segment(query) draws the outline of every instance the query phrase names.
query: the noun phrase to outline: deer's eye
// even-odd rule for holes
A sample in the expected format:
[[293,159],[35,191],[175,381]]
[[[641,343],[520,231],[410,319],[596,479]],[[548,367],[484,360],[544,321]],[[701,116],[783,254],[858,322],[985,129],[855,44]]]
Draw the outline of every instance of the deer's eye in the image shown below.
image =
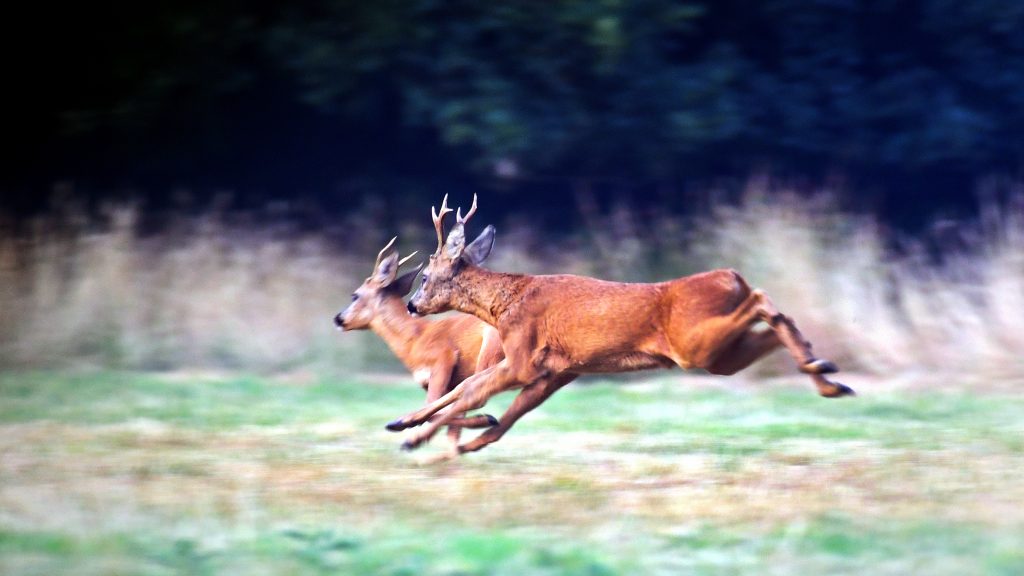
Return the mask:
[[352,296],[352,301],[355,302],[359,298],[358,294],[353,293]]

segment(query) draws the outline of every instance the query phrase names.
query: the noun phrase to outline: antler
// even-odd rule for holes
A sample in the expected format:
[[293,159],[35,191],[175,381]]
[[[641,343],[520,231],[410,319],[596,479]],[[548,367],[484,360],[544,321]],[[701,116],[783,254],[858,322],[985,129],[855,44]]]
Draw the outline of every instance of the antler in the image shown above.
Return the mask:
[[439,254],[444,245],[443,232],[443,220],[445,216],[453,211],[447,207],[447,193],[443,199],[442,205],[439,213],[435,210],[434,206],[431,207],[432,217],[437,234],[438,244],[437,252]]
[[374,265],[375,270],[380,264],[384,257],[392,247],[397,240],[397,236],[394,236],[389,242],[379,253],[376,261]]
[[458,209],[457,214],[457,223],[465,225],[464,224],[473,216],[477,209],[477,195],[474,193],[472,205],[466,216],[464,217],[461,216],[461,208]]
[[398,264],[399,268],[418,253],[418,251],[414,251],[414,252],[401,259]]

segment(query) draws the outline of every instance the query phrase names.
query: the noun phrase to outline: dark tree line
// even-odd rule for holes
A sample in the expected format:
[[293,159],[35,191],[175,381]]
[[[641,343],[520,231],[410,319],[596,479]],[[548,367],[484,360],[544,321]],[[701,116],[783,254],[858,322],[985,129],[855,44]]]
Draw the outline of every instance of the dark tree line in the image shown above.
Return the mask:
[[17,83],[11,138],[25,143],[11,179],[25,188],[44,178],[126,177],[126,182],[211,182],[285,192],[286,182],[301,182],[310,189],[337,187],[337,182],[427,173],[449,181],[500,181],[527,194],[578,180],[675,187],[686,179],[745,174],[762,167],[815,177],[837,171],[883,187],[920,177],[927,187],[953,174],[956,187],[980,175],[1019,171],[1024,150],[1024,3],[1013,0],[833,0],[707,1],[631,0],[489,2],[424,0],[329,0],[302,6],[241,2],[162,2],[113,8],[78,6],[75,13],[36,13],[10,23],[7,51]]

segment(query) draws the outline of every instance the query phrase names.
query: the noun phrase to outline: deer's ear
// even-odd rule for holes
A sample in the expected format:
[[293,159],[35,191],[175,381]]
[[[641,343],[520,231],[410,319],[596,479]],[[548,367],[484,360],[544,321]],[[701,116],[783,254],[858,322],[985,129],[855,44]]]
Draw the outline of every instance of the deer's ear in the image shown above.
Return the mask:
[[465,260],[475,265],[480,265],[489,255],[493,247],[496,229],[493,225],[488,225],[474,241],[464,249],[462,256]]
[[465,248],[465,233],[463,225],[461,223],[454,225],[449,234],[444,249],[445,256],[449,259],[454,260],[461,256]]
[[416,268],[406,273],[399,277],[391,284],[390,289],[394,291],[401,296],[405,296],[411,289],[415,279],[424,264],[420,263]]
[[373,281],[382,286],[386,286],[392,283],[397,275],[398,269],[398,261],[399,257],[397,252],[392,252],[381,260],[374,273]]

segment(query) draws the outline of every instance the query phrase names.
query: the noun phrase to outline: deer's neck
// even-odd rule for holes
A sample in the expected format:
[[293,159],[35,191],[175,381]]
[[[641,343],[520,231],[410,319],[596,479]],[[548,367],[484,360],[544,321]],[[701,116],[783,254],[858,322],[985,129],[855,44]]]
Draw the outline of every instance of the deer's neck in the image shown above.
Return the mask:
[[413,343],[420,337],[428,320],[410,315],[401,299],[397,298],[390,298],[383,304],[381,309],[371,322],[370,327],[388,346],[406,367],[413,369],[418,368],[411,365],[413,361],[412,354]]
[[522,293],[529,280],[529,276],[497,272],[470,265],[461,270],[454,278],[453,300],[452,305],[453,309],[474,315],[493,326],[497,326],[510,307],[519,302]]

